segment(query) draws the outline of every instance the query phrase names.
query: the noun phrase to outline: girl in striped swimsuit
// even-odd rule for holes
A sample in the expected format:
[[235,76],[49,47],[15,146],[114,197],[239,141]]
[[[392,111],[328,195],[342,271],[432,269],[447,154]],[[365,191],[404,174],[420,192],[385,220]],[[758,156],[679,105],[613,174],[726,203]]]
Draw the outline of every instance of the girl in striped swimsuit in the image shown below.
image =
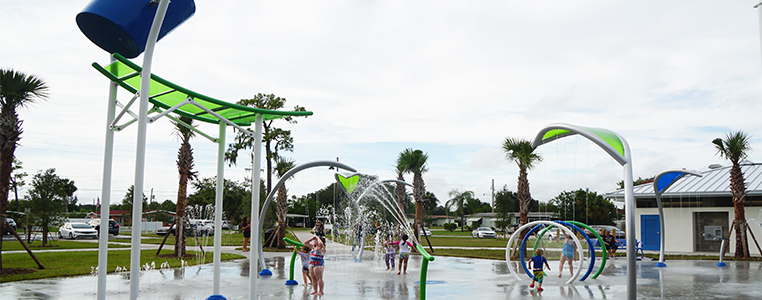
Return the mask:
[[310,253],[310,264],[309,271],[312,281],[313,291],[309,294],[314,295],[323,295],[324,287],[323,277],[325,245],[322,237],[315,236],[307,240],[304,244],[313,249]]

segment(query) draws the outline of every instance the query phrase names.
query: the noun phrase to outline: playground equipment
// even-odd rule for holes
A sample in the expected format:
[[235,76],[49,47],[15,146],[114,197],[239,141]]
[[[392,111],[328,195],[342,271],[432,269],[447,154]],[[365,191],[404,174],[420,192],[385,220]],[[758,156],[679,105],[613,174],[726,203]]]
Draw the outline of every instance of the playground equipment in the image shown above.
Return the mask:
[[[148,43],[148,37],[157,8],[158,0],[113,1],[97,0],[91,2],[85,9],[76,16],[76,21],[80,29],[90,41],[109,53],[119,53],[128,58],[134,58],[141,54],[146,48]],[[156,40],[160,40],[166,35],[195,14],[195,4],[193,0],[172,0],[172,4],[167,9]]]
[[659,234],[660,236],[660,249],[659,262],[656,263],[655,267],[664,267],[668,266],[664,263],[665,243],[665,224],[663,208],[661,196],[669,187],[679,179],[686,175],[691,175],[699,177],[704,176],[697,171],[675,170],[668,170],[670,171],[665,171],[657,175],[654,179],[653,185],[659,212],[660,230]]
[[[289,274],[289,278],[286,282],[285,285],[298,285],[298,281],[294,280],[295,260],[297,255],[298,249],[297,247],[292,254],[290,262]],[[304,247],[304,244],[296,241],[294,241],[288,238],[284,238],[284,241],[289,244],[300,247]]]
[[[535,148],[563,137],[579,134],[591,141],[600,147],[613,158],[623,167],[625,200],[626,230],[626,245],[636,245],[635,236],[635,221],[634,213],[635,207],[633,187],[632,157],[629,146],[626,140],[615,132],[600,128],[591,128],[561,123],[557,123],[546,126],[536,136],[532,144]],[[630,246],[626,248],[627,264],[627,300],[635,300],[637,297],[637,286],[636,257],[635,247]]]
[[[174,113],[201,121],[219,125],[219,134],[217,138],[201,133],[207,138],[218,144],[216,207],[215,214],[215,241],[213,283],[213,295],[209,299],[225,299],[220,294],[220,259],[224,157],[226,125],[231,125],[255,138],[252,174],[252,222],[257,222],[259,201],[259,174],[262,153],[262,122],[266,119],[311,115],[313,112],[280,112],[236,105],[196,93],[151,74],[152,55],[156,41],[190,17],[196,9],[192,0],[174,0],[170,10],[169,0],[153,0],[117,1],[95,0],[77,18],[78,25],[85,35],[98,46],[113,54],[111,64],[105,67],[92,65],[112,81],[109,92],[102,192],[101,224],[107,224],[109,214],[111,169],[113,154],[113,134],[136,121],[129,121],[118,127],[116,123],[127,113],[138,122],[134,191],[143,191],[147,124],[165,116],[174,120],[179,120],[167,114]],[[136,192],[133,201],[133,219],[130,272],[130,299],[137,299],[139,295],[140,265],[140,227],[142,215],[142,193]],[[106,299],[107,235],[101,235],[99,246],[99,269],[97,299]],[[123,105],[119,115],[115,117],[117,86],[123,87],[134,95],[127,105]],[[134,57],[145,51],[142,68],[127,60],[119,51],[130,57]],[[256,276],[250,276],[249,291],[251,300],[257,297]],[[130,107],[139,96],[138,114],[129,111]],[[241,127],[253,124],[255,128],[254,133]],[[256,261],[258,252],[251,252],[252,261]],[[187,124],[182,124],[192,130],[197,130]],[[148,111],[149,102],[155,106]],[[148,113],[159,113],[150,118]],[[257,264],[252,264],[251,269],[255,269]],[[165,15],[168,21],[164,27]],[[151,18],[150,26],[145,26]]]
[[[578,227],[582,227],[590,231],[599,240],[599,245],[604,245],[602,238],[596,231],[589,226],[580,222],[574,221],[554,221],[560,224],[565,225],[570,227],[584,236],[588,244],[588,250],[590,263],[587,272],[579,281],[584,281],[588,277],[595,265],[595,248],[593,243],[586,233]],[[598,277],[605,267],[607,258],[607,252],[603,246],[602,248],[602,261],[597,273],[593,275],[593,279]],[[535,242],[534,249],[535,252],[539,244],[546,232],[555,226],[548,226],[539,233]],[[526,235],[524,240],[528,239],[529,235]],[[540,224],[536,227],[542,226]]]
[[[540,224],[557,226],[561,230],[562,230],[572,237],[576,245],[580,257],[581,259],[584,255],[579,239],[574,234],[571,230],[555,222],[549,221],[536,221],[525,224],[517,229],[515,232],[518,233],[532,226],[541,225]],[[509,267],[510,272],[515,276],[517,280],[521,279],[511,266],[511,252],[515,238],[520,234],[513,234],[506,245],[506,261]],[[531,279],[532,275],[526,267],[523,254],[526,244],[526,238],[540,227],[535,227],[528,233],[522,242],[520,247],[518,250],[520,254],[521,264]],[[579,276],[582,268],[582,259],[578,260],[577,269],[574,274],[566,283],[570,284],[576,280]]]

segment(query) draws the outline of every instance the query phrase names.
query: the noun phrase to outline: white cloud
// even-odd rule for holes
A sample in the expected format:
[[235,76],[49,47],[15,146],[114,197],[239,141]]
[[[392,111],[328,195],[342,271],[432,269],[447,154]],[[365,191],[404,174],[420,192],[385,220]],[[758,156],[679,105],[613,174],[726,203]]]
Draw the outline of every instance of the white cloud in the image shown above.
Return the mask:
[[[509,136],[531,139],[546,124],[561,122],[610,129],[624,136],[632,147],[635,177],[650,177],[664,169],[682,167],[698,170],[721,160],[715,156],[710,140],[732,130],[746,130],[758,143],[762,128],[757,120],[760,71],[759,31],[754,3],[703,1],[584,1],[562,2],[492,1],[467,2],[449,1],[316,2],[312,1],[270,2],[232,1],[217,3],[197,1],[197,13],[158,44],[152,69],[158,75],[203,94],[231,102],[260,93],[273,93],[316,113],[289,128],[296,140],[294,155],[298,162],[339,157],[345,162],[383,178],[394,177],[392,166],[398,153],[409,146],[430,152],[430,170],[424,177],[429,188],[442,200],[451,189],[472,190],[479,196],[488,191],[491,180],[515,190],[517,170],[500,152],[500,142]],[[80,201],[86,202],[99,195],[102,159],[107,87],[106,80],[88,65],[94,61],[106,65],[108,56],[84,37],[73,20],[89,0],[28,2],[2,1],[0,10],[0,39],[14,43],[0,47],[0,65],[39,75],[52,87],[50,100],[20,111],[25,131],[17,154],[29,172],[52,167],[78,184]],[[529,174],[534,198],[546,200],[562,191],[584,187],[605,193],[622,177],[618,165],[583,139],[569,138],[559,150],[550,144],[540,148],[547,159]],[[177,178],[174,163],[177,144],[170,136],[171,128],[164,120],[150,125],[146,186],[162,193],[156,199],[174,199]],[[120,199],[133,180],[135,128],[118,133],[112,197]],[[331,183],[326,170],[312,170],[290,183],[291,193],[302,194]],[[205,139],[194,141],[199,169],[204,177],[214,176],[216,148]],[[229,179],[242,180],[246,161],[225,171]],[[202,128],[216,134],[216,126],[205,124]],[[575,148],[577,154],[559,154]]]

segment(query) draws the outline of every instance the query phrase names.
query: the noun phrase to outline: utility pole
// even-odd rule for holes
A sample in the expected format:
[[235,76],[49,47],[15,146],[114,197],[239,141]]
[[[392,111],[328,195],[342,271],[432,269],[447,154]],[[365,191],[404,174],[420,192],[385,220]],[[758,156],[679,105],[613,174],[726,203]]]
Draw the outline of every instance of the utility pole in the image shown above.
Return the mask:
[[494,183],[494,179],[492,179],[491,184],[491,193],[492,213],[494,213],[495,207],[495,192]]

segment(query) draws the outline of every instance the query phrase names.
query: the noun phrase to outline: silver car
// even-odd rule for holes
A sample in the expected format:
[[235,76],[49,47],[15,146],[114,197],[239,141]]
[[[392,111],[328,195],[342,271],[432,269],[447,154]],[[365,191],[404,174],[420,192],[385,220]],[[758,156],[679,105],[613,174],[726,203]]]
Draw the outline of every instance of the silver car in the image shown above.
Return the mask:
[[98,233],[96,230],[86,223],[79,223],[69,222],[60,227],[58,233],[59,238],[63,238],[66,237],[72,239],[76,239],[80,237],[85,237],[98,238]]
[[486,227],[478,227],[478,228],[472,231],[472,237],[481,238],[497,238],[497,234],[490,228]]

